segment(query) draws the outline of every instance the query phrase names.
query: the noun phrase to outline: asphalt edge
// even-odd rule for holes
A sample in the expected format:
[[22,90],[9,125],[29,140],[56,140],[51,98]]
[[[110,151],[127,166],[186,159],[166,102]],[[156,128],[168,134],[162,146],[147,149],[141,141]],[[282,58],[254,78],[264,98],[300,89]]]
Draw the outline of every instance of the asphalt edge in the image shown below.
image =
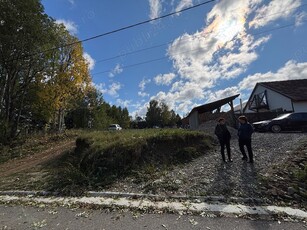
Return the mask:
[[[302,221],[307,222],[307,212],[297,208],[266,205],[261,205],[262,200],[250,198],[239,198],[237,197],[227,198],[223,196],[162,196],[151,194],[125,193],[115,192],[106,192],[88,191],[85,196],[75,197],[61,197],[59,194],[45,191],[25,191],[12,190],[8,191],[0,191],[0,203],[5,204],[15,204],[13,203],[23,204],[32,203],[31,201],[44,204],[49,204],[54,203],[63,206],[70,206],[74,205],[82,207],[90,207],[113,208],[124,208],[142,210],[153,210],[163,212],[190,214],[199,214],[207,216],[224,216],[247,217],[255,219],[280,219],[291,221]],[[248,205],[242,204],[242,202],[248,203]]]

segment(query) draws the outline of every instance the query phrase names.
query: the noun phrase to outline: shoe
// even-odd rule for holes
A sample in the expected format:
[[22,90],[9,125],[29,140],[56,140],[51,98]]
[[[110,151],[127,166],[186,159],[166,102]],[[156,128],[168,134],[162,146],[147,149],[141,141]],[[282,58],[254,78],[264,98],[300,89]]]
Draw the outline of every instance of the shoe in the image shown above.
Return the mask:
[[247,160],[247,157],[242,157],[242,160]]
[[250,160],[246,162],[250,163],[254,163],[254,161],[252,160]]
[[233,160],[231,159],[229,159],[228,162],[233,162]]

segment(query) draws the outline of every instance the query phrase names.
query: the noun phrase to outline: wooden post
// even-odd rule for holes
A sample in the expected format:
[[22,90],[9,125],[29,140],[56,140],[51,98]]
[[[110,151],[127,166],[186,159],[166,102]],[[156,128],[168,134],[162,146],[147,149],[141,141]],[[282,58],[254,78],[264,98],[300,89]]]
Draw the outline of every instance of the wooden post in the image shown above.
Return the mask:
[[236,128],[236,121],[237,123],[234,111],[233,102],[234,101],[231,101],[228,103],[231,109],[232,124],[233,127]]

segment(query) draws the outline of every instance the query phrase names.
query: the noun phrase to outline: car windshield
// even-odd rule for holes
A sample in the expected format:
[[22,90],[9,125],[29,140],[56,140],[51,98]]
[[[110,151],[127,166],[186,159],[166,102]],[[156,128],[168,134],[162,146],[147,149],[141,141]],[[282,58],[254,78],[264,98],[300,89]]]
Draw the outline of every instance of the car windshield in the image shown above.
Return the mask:
[[283,114],[273,119],[274,120],[279,120],[289,117],[290,113],[286,114]]

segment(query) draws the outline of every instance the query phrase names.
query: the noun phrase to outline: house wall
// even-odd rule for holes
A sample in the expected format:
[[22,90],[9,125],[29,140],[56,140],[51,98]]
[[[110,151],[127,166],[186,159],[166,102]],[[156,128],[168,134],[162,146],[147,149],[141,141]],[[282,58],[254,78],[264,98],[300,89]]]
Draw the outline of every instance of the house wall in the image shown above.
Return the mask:
[[[293,110],[291,99],[288,98],[276,92],[266,88],[260,85],[258,85],[256,89],[255,89],[251,98],[251,100],[254,96],[255,95],[264,92],[266,89],[267,93],[267,101],[270,110],[274,110],[282,108],[282,110],[290,111],[294,111]],[[248,107],[247,106],[244,112],[247,113],[251,113],[255,112],[248,109]]]
[[197,129],[198,129],[199,125],[199,118],[198,111],[195,111],[191,113],[189,117],[189,121],[190,129],[194,130]]
[[307,101],[305,102],[293,102],[294,111],[297,112],[307,112]]

